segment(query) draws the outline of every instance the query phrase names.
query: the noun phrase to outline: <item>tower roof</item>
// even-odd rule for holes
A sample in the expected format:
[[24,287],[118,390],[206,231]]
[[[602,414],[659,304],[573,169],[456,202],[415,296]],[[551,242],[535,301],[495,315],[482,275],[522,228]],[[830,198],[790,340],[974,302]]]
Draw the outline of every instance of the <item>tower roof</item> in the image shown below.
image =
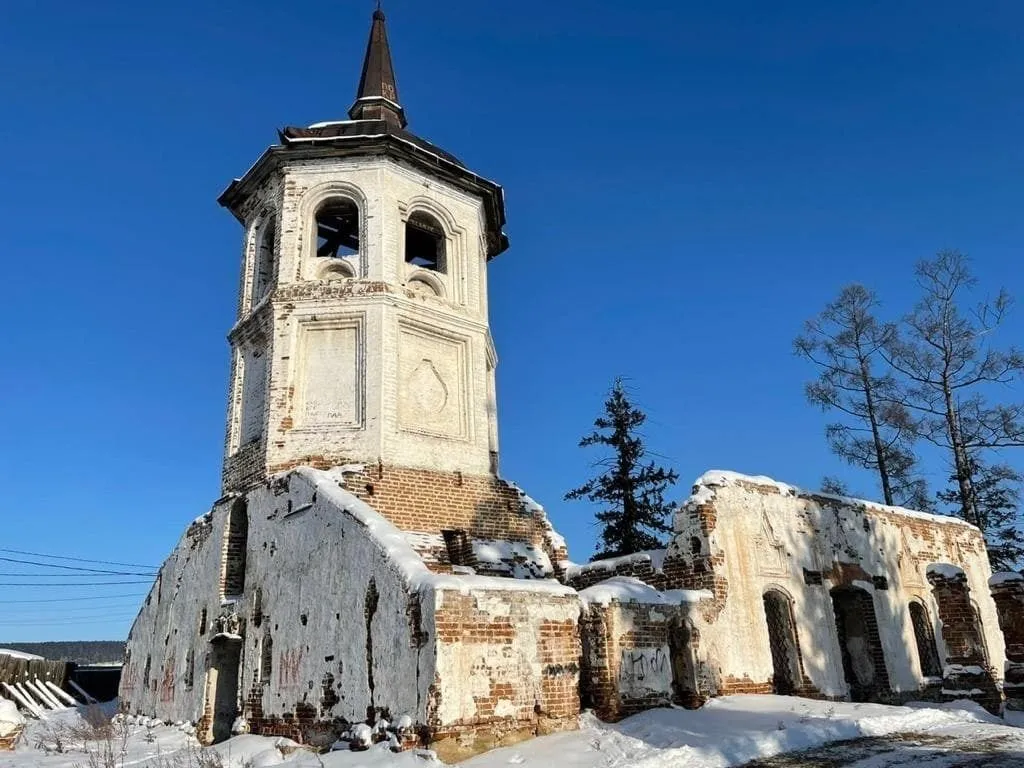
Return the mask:
[[470,171],[458,158],[406,129],[407,122],[403,108],[398,102],[397,84],[386,30],[384,13],[378,8],[374,13],[355,102],[349,111],[349,119],[319,122],[306,127],[289,126],[279,130],[280,144],[269,148],[253,167],[240,179],[236,179],[220,197],[218,201],[240,216],[237,206],[252,192],[253,184],[272,168],[296,159],[314,159],[366,155],[385,155],[404,160],[422,171],[480,196],[484,203],[487,222],[486,233],[488,259],[508,249],[508,239],[502,230],[505,221],[504,196],[499,185]]
[[397,84],[387,35],[385,15],[379,7],[374,13],[355,102],[349,110],[349,116],[353,119],[384,119],[390,124],[403,129],[407,124],[404,112],[399,102]]

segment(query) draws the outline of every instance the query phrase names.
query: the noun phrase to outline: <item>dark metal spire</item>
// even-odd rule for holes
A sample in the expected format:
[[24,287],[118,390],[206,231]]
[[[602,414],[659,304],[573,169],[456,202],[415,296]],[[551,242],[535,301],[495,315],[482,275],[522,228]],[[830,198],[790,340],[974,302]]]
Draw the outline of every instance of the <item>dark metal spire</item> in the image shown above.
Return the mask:
[[384,119],[392,128],[399,129],[404,128],[407,124],[403,110],[399,103],[397,87],[387,35],[384,15],[379,3],[374,13],[371,29],[356,99],[348,114],[353,119]]

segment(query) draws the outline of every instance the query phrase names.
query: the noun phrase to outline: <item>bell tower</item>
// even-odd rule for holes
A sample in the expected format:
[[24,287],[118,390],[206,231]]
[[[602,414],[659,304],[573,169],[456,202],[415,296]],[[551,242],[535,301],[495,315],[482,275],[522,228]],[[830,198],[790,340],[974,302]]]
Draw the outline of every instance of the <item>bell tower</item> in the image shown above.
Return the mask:
[[229,335],[232,359],[223,480],[223,491],[243,491],[274,473],[304,464],[324,468],[345,464],[494,477],[497,470],[495,355],[487,318],[487,262],[507,248],[502,187],[472,172],[455,157],[409,131],[399,97],[383,12],[375,11],[357,93],[346,120],[326,121],[306,127],[287,127],[242,178],[234,181],[218,199],[245,228],[237,320]]

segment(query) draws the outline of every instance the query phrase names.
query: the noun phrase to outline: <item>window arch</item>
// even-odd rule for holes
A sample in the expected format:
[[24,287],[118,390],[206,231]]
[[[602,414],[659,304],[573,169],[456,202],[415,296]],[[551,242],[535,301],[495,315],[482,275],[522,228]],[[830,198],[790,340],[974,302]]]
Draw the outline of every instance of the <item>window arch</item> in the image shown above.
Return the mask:
[[261,650],[260,671],[259,680],[264,685],[269,685],[271,680],[273,660],[273,641],[268,630],[263,636]]
[[345,197],[331,197],[323,202],[317,207],[315,217],[316,243],[316,257],[341,258],[358,255],[360,250],[360,232],[359,209],[354,201]]
[[942,671],[940,663],[932,625],[926,608],[919,600],[914,600],[909,603],[909,611],[915,638],[921,672],[924,677],[942,677]]
[[441,273],[447,273],[447,240],[444,228],[435,217],[423,211],[416,211],[407,220],[405,230],[405,262],[416,267]]
[[257,242],[254,279],[253,284],[253,303],[260,301],[267,293],[274,281],[276,240],[276,226],[273,218],[269,218],[263,227]]
[[244,595],[247,552],[248,524],[247,504],[244,498],[239,498],[232,504],[228,516],[222,557],[223,557],[221,588],[222,599],[237,598]]
[[773,693],[780,695],[792,695],[801,687],[802,679],[801,660],[791,597],[778,587],[768,587],[763,594],[763,601],[773,668]]

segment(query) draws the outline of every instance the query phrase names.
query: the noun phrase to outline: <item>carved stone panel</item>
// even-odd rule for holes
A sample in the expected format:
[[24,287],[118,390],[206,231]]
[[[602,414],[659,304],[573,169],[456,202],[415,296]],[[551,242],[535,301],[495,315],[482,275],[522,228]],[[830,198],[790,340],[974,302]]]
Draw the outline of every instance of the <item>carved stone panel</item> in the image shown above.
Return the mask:
[[468,364],[468,339],[402,321],[399,334],[398,397],[398,422],[402,430],[455,439],[467,439],[469,421],[467,392]]
[[362,318],[347,317],[303,322],[299,325],[298,359],[297,363],[298,383],[295,413],[297,427],[335,426],[357,428],[361,426],[364,380],[361,362]]

